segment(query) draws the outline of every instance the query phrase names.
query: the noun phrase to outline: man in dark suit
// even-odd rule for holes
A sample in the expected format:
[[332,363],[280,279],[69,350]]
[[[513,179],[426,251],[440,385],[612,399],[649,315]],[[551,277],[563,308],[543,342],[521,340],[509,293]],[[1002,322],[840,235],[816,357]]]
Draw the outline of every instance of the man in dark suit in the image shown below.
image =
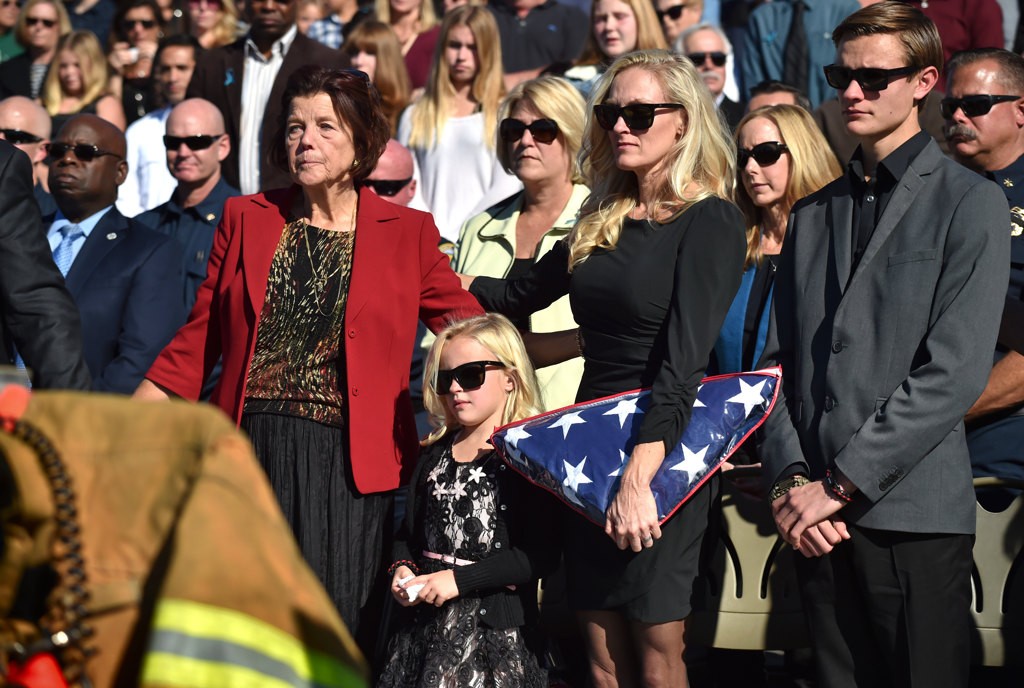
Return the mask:
[[234,43],[205,53],[198,62],[187,92],[187,98],[203,98],[213,103],[224,115],[232,149],[223,164],[224,181],[246,194],[292,185],[286,172],[268,163],[266,154],[279,126],[281,97],[291,74],[302,65],[311,64],[342,68],[349,66],[347,57],[339,51],[328,48],[298,32],[295,23],[298,0],[253,0],[246,4],[246,18],[250,25],[249,33]]
[[73,117],[58,132],[49,147],[50,157],[49,187],[58,207],[57,215],[49,218],[47,237],[58,269],[65,274],[67,286],[82,318],[85,359],[93,378],[93,390],[131,394],[151,364],[184,320],[181,250],[175,241],[121,215],[114,207],[118,187],[127,175],[126,148],[123,132],[95,115],[84,114]]
[[90,377],[82,356],[82,341],[78,313],[53,262],[40,225],[39,210],[33,198],[31,163],[26,155],[5,141],[0,143],[0,266],[0,362],[12,365],[14,348],[32,373],[32,385],[37,388],[89,389]]
[[784,539],[802,554],[797,569],[821,686],[966,686],[969,672],[972,547],[976,504],[962,418],[986,385],[1008,278],[1008,209],[998,186],[947,159],[919,124],[918,107],[937,81],[943,50],[933,22],[905,3],[886,2],[868,6],[845,19],[835,30],[836,61],[826,71],[841,100],[847,127],[861,142],[842,177],[794,206],[778,271],[765,359],[783,367],[782,393],[766,423],[761,449],[775,522]]

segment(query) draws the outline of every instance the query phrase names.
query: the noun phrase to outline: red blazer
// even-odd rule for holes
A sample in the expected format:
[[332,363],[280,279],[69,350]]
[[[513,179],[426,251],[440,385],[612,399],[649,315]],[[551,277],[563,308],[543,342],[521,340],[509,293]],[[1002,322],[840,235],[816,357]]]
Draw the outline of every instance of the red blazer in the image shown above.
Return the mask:
[[[483,312],[476,300],[460,286],[446,256],[438,250],[439,234],[429,214],[396,206],[364,190],[360,193],[352,271],[344,324],[350,459],[357,489],[366,494],[394,489],[409,478],[419,451],[408,390],[409,370],[419,318],[434,332],[450,322]],[[222,375],[210,399],[238,423],[241,416],[246,384],[271,263],[299,187],[228,199],[211,253],[207,275],[188,320],[156,360],[146,377],[169,392],[195,401],[219,356],[223,357]]]

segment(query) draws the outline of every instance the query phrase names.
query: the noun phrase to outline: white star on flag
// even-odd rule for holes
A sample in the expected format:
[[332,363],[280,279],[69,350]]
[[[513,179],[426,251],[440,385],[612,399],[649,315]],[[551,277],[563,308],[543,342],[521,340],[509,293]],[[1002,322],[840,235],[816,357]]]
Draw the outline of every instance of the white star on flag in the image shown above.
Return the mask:
[[693,408],[697,408],[706,407],[706,405],[699,399],[699,395],[702,388],[704,384],[698,385],[697,395],[698,395],[695,399],[693,406]]
[[583,473],[584,467],[587,457],[583,457],[579,464],[574,466],[567,461],[563,461],[567,476],[563,482],[563,486],[571,489],[574,493],[578,491],[580,485],[592,483],[592,480]]
[[601,415],[607,416],[614,415],[618,417],[620,425],[620,429],[624,427],[624,423],[627,417],[636,413],[644,413],[642,409],[637,408],[638,397],[632,399],[620,400],[615,407]]
[[482,467],[476,466],[477,467],[472,467],[467,478],[467,483],[476,482],[474,483],[479,483],[482,479],[486,477],[486,474]]
[[705,456],[709,446],[704,447],[695,453],[693,452],[684,445],[680,445],[684,455],[684,460],[671,468],[674,471],[685,471],[689,482],[692,482],[699,473],[706,468]]
[[755,385],[749,385],[742,379],[738,379],[740,387],[740,393],[726,400],[726,403],[738,403],[744,405],[744,418],[746,418],[754,408],[765,402],[761,394],[761,390],[765,383],[764,379]]
[[529,438],[532,436],[522,427],[513,427],[505,432],[505,440],[508,445],[518,448],[518,443],[520,440]]
[[619,450],[620,458],[620,466],[611,473],[610,472],[609,477],[616,477],[621,475],[621,472],[628,457],[622,450]]
[[567,438],[568,433],[571,426],[577,424],[583,424],[587,422],[580,417],[582,411],[578,412],[567,413],[561,416],[558,421],[547,427],[550,429],[557,428],[561,428],[563,432],[563,439]]

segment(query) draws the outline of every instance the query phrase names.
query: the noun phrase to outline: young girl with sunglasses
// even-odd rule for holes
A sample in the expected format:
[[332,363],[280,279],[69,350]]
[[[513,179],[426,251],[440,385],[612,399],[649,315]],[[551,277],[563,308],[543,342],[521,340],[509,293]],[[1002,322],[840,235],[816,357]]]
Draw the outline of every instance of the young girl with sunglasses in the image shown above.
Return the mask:
[[554,567],[559,554],[550,535],[549,496],[530,485],[501,462],[488,440],[496,427],[538,413],[540,398],[536,378],[517,330],[504,316],[489,314],[457,322],[439,333],[428,355],[424,377],[424,402],[437,429],[427,438],[409,488],[406,517],[395,544],[391,592],[400,605],[413,608],[411,620],[392,639],[378,686],[391,688],[427,685],[547,686],[546,674],[527,644],[523,629],[536,619],[536,580]]

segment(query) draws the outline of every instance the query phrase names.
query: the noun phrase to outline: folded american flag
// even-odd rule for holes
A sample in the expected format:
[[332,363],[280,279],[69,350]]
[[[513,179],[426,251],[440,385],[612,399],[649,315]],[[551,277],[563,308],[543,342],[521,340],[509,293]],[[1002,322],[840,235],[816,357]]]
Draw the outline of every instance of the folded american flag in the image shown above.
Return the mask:
[[[617,491],[621,472],[633,449],[650,397],[649,390],[635,390],[528,418],[499,428],[491,438],[502,460],[533,483],[549,491],[602,528],[605,523],[605,513]],[[764,420],[774,404],[781,375],[780,368],[707,377],[700,384],[689,424],[672,452],[667,455],[651,483],[661,523],[673,514]]]

